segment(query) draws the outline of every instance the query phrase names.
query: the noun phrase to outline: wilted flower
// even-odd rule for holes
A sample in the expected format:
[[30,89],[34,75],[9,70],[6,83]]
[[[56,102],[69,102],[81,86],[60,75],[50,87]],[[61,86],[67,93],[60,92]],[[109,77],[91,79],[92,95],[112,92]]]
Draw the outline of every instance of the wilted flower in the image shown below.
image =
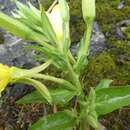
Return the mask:
[[46,13],[53,28],[56,34],[58,41],[61,41],[59,42],[63,41],[63,26],[62,28],[63,21],[61,16],[59,4],[55,5],[56,6],[52,9],[51,13],[46,12]]
[[0,64],[0,96],[1,94],[1,93],[5,88],[7,86],[11,79],[11,75],[13,71],[13,68],[11,67],[5,66],[7,65]]

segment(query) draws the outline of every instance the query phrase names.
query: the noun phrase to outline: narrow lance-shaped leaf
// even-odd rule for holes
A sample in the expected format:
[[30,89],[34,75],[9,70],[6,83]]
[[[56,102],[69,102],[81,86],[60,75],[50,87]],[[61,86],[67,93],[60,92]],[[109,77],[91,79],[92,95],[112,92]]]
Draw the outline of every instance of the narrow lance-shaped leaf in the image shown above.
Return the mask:
[[103,88],[96,91],[96,105],[97,103],[96,107],[96,111],[98,114],[99,115],[103,115],[111,112],[122,107],[130,104],[130,86],[123,86],[125,87],[121,86],[123,87],[119,87]]
[[[52,98],[52,103],[57,104],[61,104],[59,105],[65,104],[71,100],[76,94],[76,92],[68,90],[62,89],[58,89],[54,90],[49,90],[50,93]],[[17,101],[18,104],[23,104],[38,103],[43,103],[41,102],[45,103],[46,102],[44,97],[37,91],[33,91],[35,92],[31,92],[31,93],[24,96],[24,97]]]
[[30,40],[30,36],[32,32],[33,31],[26,26],[17,20],[14,19],[8,16],[1,12],[0,13],[0,27],[10,32],[18,37],[20,37],[24,39]]
[[[35,23],[36,25],[40,25],[41,23],[40,24],[41,19],[40,15],[40,11],[34,7],[30,4],[28,5],[32,8],[30,8],[27,6],[18,1],[17,0],[16,4],[19,9],[19,12],[25,16],[25,18],[26,18],[31,21]],[[35,13],[34,11],[35,8]]]
[[105,80],[101,80],[99,84],[97,85],[95,90],[97,91],[98,90],[104,88],[108,88],[112,82],[112,80],[108,79],[103,79]]
[[[43,41],[43,37],[44,39],[44,41],[48,41],[47,37],[45,36],[45,32],[46,30],[43,31],[42,29],[41,18],[41,14],[40,10],[36,9],[31,3],[28,3],[29,7],[28,6],[23,4],[20,2],[16,2],[16,4],[18,8],[19,9],[15,9],[12,13],[14,17],[15,18],[17,19],[31,29],[36,33],[39,33],[37,34],[42,35],[42,43]],[[38,36],[35,36],[36,34],[32,36],[32,38],[35,37],[35,40],[38,42],[39,42],[39,39],[41,43],[41,41],[39,36],[37,39],[37,41],[36,38]]]
[[31,130],[70,130],[70,128],[73,128],[76,123],[76,121],[75,117],[74,117],[70,115],[66,112],[62,111],[64,112],[58,112],[54,114],[52,114],[42,118],[28,129]]
[[21,38],[25,40],[40,42],[45,41],[44,37],[40,34],[36,32],[35,32],[28,27],[24,24],[17,20],[12,18],[5,14],[1,12],[0,13],[0,27],[6,30],[7,31],[8,31],[14,35]]

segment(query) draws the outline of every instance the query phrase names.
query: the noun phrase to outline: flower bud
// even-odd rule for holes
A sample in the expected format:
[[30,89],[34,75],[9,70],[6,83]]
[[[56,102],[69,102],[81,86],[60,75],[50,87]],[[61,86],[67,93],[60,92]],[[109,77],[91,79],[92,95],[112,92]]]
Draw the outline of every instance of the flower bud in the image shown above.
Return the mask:
[[60,8],[61,16],[64,22],[68,22],[70,17],[69,12],[69,7],[66,1],[67,0],[59,0],[59,4]]
[[87,23],[88,20],[93,20],[95,16],[95,0],[82,0],[82,9],[84,21]]

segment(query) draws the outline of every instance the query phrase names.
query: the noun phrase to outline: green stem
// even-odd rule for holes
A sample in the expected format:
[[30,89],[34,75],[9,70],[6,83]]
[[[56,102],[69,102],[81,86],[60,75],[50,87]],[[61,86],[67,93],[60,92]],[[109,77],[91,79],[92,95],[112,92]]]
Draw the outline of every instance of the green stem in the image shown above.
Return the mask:
[[93,26],[93,20],[89,20],[91,21],[88,21],[87,28],[85,35],[85,39],[84,44],[85,42],[84,51],[85,55],[87,51],[88,54],[90,42]]
[[68,55],[69,59],[71,63],[71,64],[75,64],[76,63],[75,59],[69,49]]
[[69,74],[68,72],[68,74],[72,83],[75,85],[78,90],[79,94],[79,96],[82,92],[82,88],[79,80],[79,76],[75,73],[68,59],[69,58],[66,58],[68,69]]
[[66,86],[68,89],[75,90],[75,87],[69,82],[63,79],[54,77],[49,75],[40,74],[37,74],[33,75],[33,78],[37,78],[47,80],[52,81],[59,84]]

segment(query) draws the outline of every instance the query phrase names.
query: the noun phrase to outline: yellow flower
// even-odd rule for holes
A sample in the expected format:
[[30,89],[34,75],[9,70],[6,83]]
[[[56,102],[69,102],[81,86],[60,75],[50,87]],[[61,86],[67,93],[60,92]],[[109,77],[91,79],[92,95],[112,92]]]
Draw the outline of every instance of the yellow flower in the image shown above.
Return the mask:
[[46,12],[47,15],[52,26],[54,31],[55,31],[56,35],[57,38],[59,42],[62,42],[63,40],[63,26],[62,28],[63,21],[61,16],[60,9],[59,5],[58,4],[56,5],[55,6],[52,10],[51,13]]
[[10,81],[11,77],[12,68],[9,67],[5,65],[1,64],[0,65],[0,97],[1,95],[2,90],[3,91]]

